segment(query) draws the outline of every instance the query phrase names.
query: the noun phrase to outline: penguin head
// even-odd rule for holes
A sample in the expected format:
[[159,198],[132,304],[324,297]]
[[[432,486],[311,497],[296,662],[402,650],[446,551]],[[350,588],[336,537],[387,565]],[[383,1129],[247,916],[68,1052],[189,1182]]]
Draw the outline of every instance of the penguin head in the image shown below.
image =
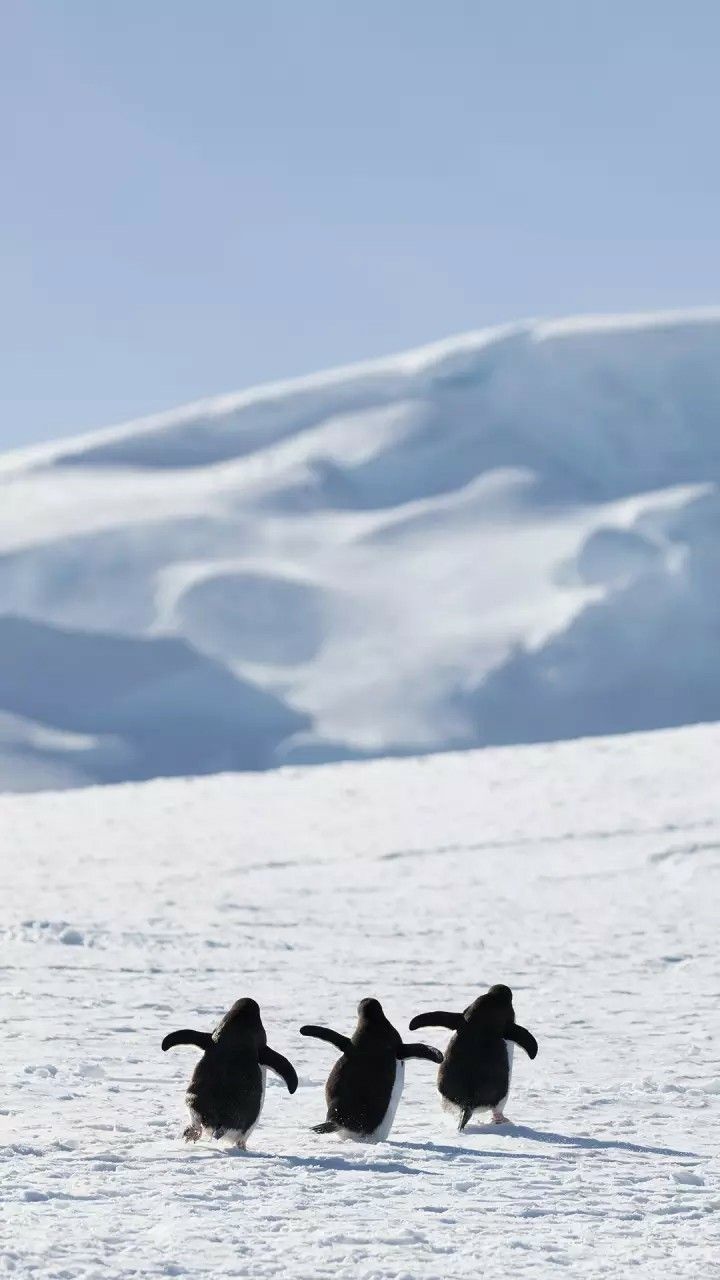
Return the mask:
[[259,1041],[264,1044],[265,1036],[258,1003],[253,998],[245,997],[236,1001],[225,1015],[214,1033],[214,1040],[226,1042]]
[[390,1048],[395,1053],[401,1042],[401,1036],[385,1016],[381,1003],[375,998],[365,998],[358,1004],[358,1024],[352,1039],[356,1045],[362,1044],[365,1051],[387,1053]]
[[376,998],[364,998],[359,1003],[357,1009],[358,1016],[361,1021],[374,1022],[384,1021],[384,1014],[381,1003]]
[[495,984],[486,993],[476,999],[464,1012],[465,1020],[474,1024],[479,1029],[499,1034],[507,1024],[514,1022],[514,1011],[512,1001],[512,990],[504,984]]
[[487,991],[487,998],[491,998],[493,1002],[499,1005],[512,1005],[513,992],[508,986],[501,984],[495,984]]

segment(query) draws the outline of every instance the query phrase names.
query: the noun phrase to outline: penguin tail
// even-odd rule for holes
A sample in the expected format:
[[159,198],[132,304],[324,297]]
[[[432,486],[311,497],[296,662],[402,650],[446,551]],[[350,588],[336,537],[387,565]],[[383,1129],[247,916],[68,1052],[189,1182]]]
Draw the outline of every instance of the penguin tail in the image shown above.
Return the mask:
[[473,1108],[467,1106],[463,1111],[458,1126],[458,1131],[462,1131],[471,1119],[473,1112]]
[[334,1121],[326,1121],[312,1127],[312,1131],[321,1134],[331,1133],[336,1131],[338,1127]]

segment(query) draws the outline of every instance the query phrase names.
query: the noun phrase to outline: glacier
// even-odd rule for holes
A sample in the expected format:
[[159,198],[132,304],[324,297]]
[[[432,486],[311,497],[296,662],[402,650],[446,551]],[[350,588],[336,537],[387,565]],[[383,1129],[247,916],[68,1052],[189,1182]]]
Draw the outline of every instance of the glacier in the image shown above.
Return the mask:
[[0,790],[27,790],[553,740],[654,729],[720,719],[718,560],[720,556],[720,309],[695,312],[521,322],[454,338],[402,355],[214,399],[115,428],[0,457]]

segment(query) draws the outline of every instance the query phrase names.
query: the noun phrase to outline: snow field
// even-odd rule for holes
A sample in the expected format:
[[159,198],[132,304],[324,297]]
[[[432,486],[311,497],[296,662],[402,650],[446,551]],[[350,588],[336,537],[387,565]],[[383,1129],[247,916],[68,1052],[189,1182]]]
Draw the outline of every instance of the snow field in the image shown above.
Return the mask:
[[[129,1280],[137,1276],[345,1278],[380,1280],[548,1276],[559,1266],[578,1276],[709,1277],[715,1273],[720,1210],[717,908],[720,860],[717,772],[720,728],[700,728],[528,748],[145,784],[0,799],[5,858],[0,872],[3,1062],[6,1083],[0,1104],[0,1232],[5,1273],[52,1280]],[[358,998],[376,994],[399,1029],[424,1008],[463,1005],[496,980],[513,986],[517,1016],[540,1040],[536,1062],[517,1052],[507,1113],[512,1126],[472,1125],[460,1136],[440,1107],[433,1063],[408,1062],[404,1093],[389,1141],[368,1147],[308,1132],[324,1115],[323,1087],[335,1050],[297,1034],[304,1020],[352,1030]],[[191,1049],[160,1053],[161,1036],[178,1025],[212,1027],[234,999],[248,993],[259,1000],[270,1044],[296,1064],[301,1086],[293,1098],[269,1072],[265,1110],[245,1156],[208,1143],[185,1148],[183,1093],[197,1054]],[[423,1038],[444,1047],[446,1034],[426,1031]]]

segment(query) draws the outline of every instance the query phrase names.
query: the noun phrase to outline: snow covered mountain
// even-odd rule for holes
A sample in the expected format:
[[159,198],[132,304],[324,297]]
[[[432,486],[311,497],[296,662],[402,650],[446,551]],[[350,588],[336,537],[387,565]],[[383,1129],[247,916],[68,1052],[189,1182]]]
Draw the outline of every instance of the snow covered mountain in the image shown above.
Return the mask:
[[162,416],[0,458],[0,788],[31,788],[498,744],[661,727],[720,717],[720,316],[720,311],[513,325],[471,334],[398,357],[211,400]]
[[[0,796],[0,827],[9,855],[0,860],[0,1023],[3,1029],[3,1090],[0,1108],[0,1274],[37,1280],[213,1280],[253,1276],[286,1280],[544,1280],[559,1273],[583,1280],[715,1280],[720,1206],[720,1077],[717,920],[720,842],[717,778],[720,726],[697,726],[651,734],[220,777],[174,779],[41,796]],[[517,1017],[540,1041],[535,1061],[516,1053],[505,1126],[490,1126],[480,1113],[462,1134],[440,1107],[433,1064],[412,1062],[389,1141],[369,1146],[309,1132],[325,1114],[323,1086],[337,1051],[298,1034],[305,1020],[351,1031],[359,998],[375,994],[399,1030],[424,1008],[461,1007],[499,980],[512,986]],[[271,1044],[295,1063],[301,1083],[293,1098],[270,1073],[265,1108],[247,1154],[237,1156],[210,1140],[186,1147],[183,1093],[198,1054],[192,1048],[161,1054],[161,1037],[179,1025],[211,1029],[234,998],[257,997]],[[422,1037],[444,1049],[449,1034],[438,1027]]]

